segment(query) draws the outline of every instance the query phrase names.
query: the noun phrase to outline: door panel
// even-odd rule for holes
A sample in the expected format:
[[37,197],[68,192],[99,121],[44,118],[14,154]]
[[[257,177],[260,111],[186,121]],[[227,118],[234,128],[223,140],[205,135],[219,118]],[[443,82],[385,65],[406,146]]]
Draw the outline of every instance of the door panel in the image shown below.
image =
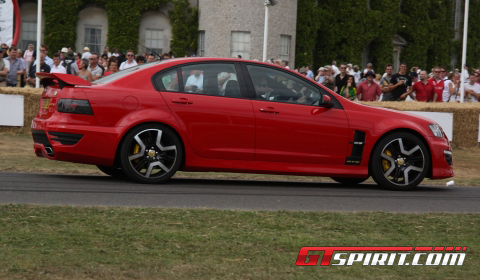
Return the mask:
[[[345,114],[343,110],[274,102],[253,100],[252,102],[256,118],[256,154],[255,159],[259,161],[269,161],[337,165],[344,165],[346,160],[348,144],[348,122]],[[267,109],[278,113],[270,113],[262,112],[262,109]]]

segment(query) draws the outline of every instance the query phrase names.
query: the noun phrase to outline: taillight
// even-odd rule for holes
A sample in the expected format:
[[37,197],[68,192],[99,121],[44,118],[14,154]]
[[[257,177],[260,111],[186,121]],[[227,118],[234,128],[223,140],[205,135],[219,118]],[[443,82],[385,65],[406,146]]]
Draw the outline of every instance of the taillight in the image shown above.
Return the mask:
[[58,112],[66,113],[79,114],[84,114],[93,115],[93,113],[92,109],[88,100],[65,99],[60,99],[57,103],[57,108]]

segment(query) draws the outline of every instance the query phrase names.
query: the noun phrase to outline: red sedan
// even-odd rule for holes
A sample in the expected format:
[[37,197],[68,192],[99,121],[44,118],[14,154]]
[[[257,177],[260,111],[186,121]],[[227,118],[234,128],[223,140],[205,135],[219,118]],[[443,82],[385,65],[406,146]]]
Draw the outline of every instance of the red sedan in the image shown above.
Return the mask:
[[178,170],[202,172],[233,172],[292,175],[326,176],[346,185],[364,182],[370,175],[380,185],[393,190],[409,190],[415,188],[426,176],[435,180],[454,176],[451,146],[441,127],[431,120],[395,111],[367,106],[351,102],[320,85],[292,71],[269,64],[235,59],[205,58],[181,58],[146,64],[121,71],[91,83],[73,75],[37,73],[44,86],[39,112],[32,125],[35,152],[38,156],[56,160],[97,165],[100,170],[112,176],[125,175],[140,183],[162,183],[172,177]]

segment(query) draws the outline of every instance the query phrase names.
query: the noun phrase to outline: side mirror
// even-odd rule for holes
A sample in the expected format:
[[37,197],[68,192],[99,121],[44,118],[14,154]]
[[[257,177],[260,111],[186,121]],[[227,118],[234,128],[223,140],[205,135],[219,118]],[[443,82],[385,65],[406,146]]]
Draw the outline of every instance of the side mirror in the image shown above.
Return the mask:
[[330,108],[334,106],[334,104],[331,97],[325,94],[322,97],[322,99],[319,105],[321,107]]

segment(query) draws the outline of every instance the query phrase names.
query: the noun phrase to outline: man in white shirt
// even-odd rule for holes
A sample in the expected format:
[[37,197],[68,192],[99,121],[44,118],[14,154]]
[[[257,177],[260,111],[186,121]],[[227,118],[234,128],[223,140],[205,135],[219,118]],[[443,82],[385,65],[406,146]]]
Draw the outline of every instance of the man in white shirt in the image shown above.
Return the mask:
[[84,53],[82,55],[82,59],[89,59],[91,55],[89,47],[85,47],[84,49]]
[[340,72],[340,71],[336,65],[337,63],[338,62],[334,61],[332,62],[332,66],[331,66],[334,72],[334,74],[335,76],[341,73]]
[[54,54],[53,57],[53,66],[50,73],[56,73],[67,74],[66,69],[66,68],[59,63],[61,62],[60,55],[58,54]]
[[185,84],[185,89],[187,92],[202,93],[203,91],[203,75],[200,70],[195,70],[193,75],[190,76]]
[[122,70],[127,69],[131,67],[137,66],[137,63],[134,58],[134,53],[132,50],[128,50],[127,53],[126,58],[127,56],[127,61],[122,62],[121,66],[120,66],[119,70]]
[[469,77],[469,82],[465,83],[464,102],[469,102],[468,99],[469,95],[471,99],[471,102],[479,102],[478,100],[480,97],[480,85],[476,82],[477,78],[474,73],[471,73]]
[[109,53],[109,47],[107,46],[105,46],[104,53],[106,53],[108,57],[109,58],[110,58],[112,54],[111,53],[110,51]]

